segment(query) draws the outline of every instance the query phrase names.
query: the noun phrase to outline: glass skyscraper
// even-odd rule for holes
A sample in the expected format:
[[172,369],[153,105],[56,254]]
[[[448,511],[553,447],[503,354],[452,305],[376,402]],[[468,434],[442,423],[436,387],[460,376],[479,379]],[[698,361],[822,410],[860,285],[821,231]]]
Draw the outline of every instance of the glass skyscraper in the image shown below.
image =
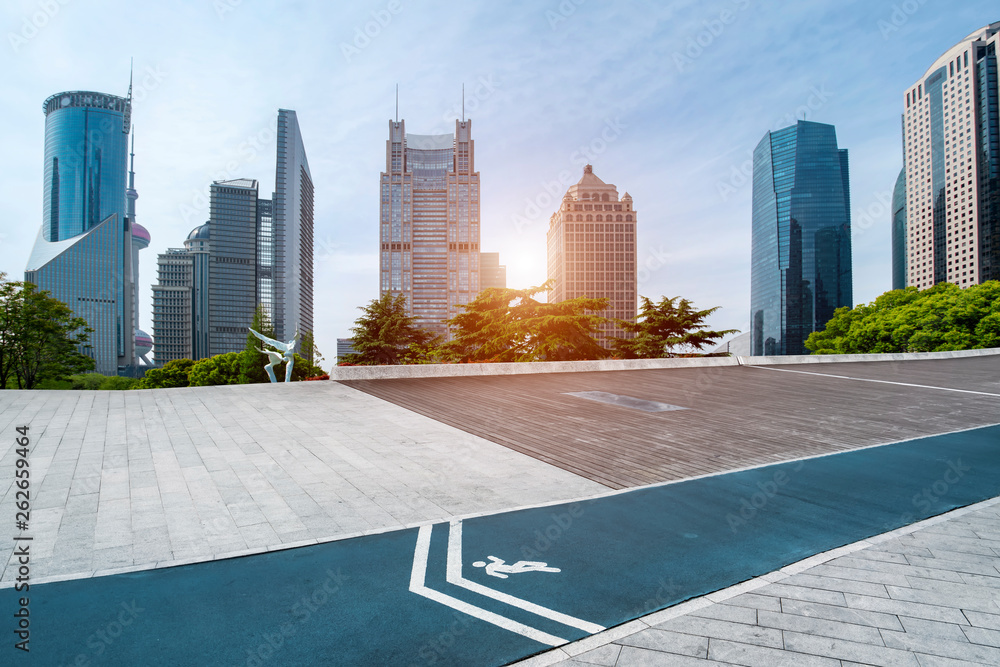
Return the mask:
[[208,304],[209,356],[242,350],[246,346],[247,329],[251,326],[257,303],[257,267],[258,181],[251,179],[236,179],[227,181],[217,181],[212,184],[210,192],[210,221],[211,237],[208,268]]
[[892,289],[902,289],[906,287],[907,266],[906,247],[907,230],[906,223],[906,177],[905,167],[901,170],[894,187],[892,198],[892,224],[891,231],[892,253]]
[[942,55],[904,95],[903,133],[907,222],[905,242],[906,284],[924,289],[940,282],[950,282],[963,287],[1000,278],[1000,120],[997,53],[1000,42],[1000,21],[975,31]]
[[65,303],[94,330],[83,351],[94,358],[96,372],[113,376],[135,364],[134,344],[133,269],[131,222],[126,215],[126,175],[132,99],[96,92],[78,91],[55,94],[44,101],[45,125],[43,216],[40,232],[26,266],[25,279]]
[[751,294],[751,350],[753,355],[791,355],[809,353],[803,343],[811,332],[823,329],[837,307],[853,307],[848,150],[838,148],[834,126],[800,120],[796,125],[766,134],[753,153],[753,184]]
[[277,152],[275,190],[272,199],[261,212],[261,273],[259,286],[260,302],[274,305],[270,312],[277,340],[291,340],[297,328],[300,333],[313,330],[313,256],[314,234],[314,187],[295,110],[279,109],[277,130]]
[[459,306],[473,300],[480,290],[480,176],[474,166],[474,143],[471,139],[471,120],[456,121],[455,134],[423,135],[407,134],[404,121],[390,121],[386,153],[386,171],[380,175],[380,294],[405,295],[408,314],[416,318],[418,327],[446,336],[449,330],[442,321],[459,313]]

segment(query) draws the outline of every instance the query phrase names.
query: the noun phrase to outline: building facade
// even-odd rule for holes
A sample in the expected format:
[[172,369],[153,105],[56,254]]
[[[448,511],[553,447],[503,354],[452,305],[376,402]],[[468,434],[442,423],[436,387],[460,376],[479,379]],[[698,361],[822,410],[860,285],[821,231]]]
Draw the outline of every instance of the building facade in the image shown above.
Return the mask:
[[480,287],[482,291],[489,288],[506,288],[506,266],[500,264],[500,258],[499,253],[480,253],[480,270],[481,282]]
[[892,221],[891,231],[892,253],[892,290],[905,288],[907,283],[907,266],[906,243],[907,234],[906,217],[906,178],[905,167],[901,170],[894,187],[892,198]]
[[[555,281],[547,299],[552,303],[583,296],[608,299],[609,307],[600,315],[633,321],[637,314],[636,247],[637,214],[631,197],[627,192],[619,199],[616,186],[604,182],[594,174],[591,165],[586,165],[581,180],[569,188],[562,200],[559,208],[550,218],[547,241],[548,279]],[[602,345],[610,349],[612,337],[624,338],[633,335],[612,323],[601,325]]]
[[751,301],[751,350],[753,355],[783,355],[808,354],[804,342],[811,332],[823,329],[837,307],[853,307],[848,152],[838,147],[835,129],[832,125],[800,121],[796,125],[766,134],[755,150],[753,159]]
[[212,184],[210,194],[210,218],[211,240],[208,260],[208,357],[244,349],[248,330],[252,323],[258,299],[257,288],[257,275],[258,181],[251,179],[235,179],[227,181],[217,181]]
[[279,109],[277,129],[277,152],[275,190],[272,202],[267,202],[261,209],[261,270],[258,290],[261,304],[272,304],[269,313],[275,328],[276,338],[280,340],[290,340],[296,332],[313,331],[313,255],[314,233],[314,188],[302,137],[295,110]]
[[67,304],[74,314],[85,319],[94,331],[81,351],[95,359],[95,372],[113,376],[135,366],[135,308],[133,302],[133,254],[131,221],[126,215],[126,170],[131,117],[131,99],[90,91],[75,91],[55,94],[44,101],[45,133],[42,225],[25,270],[25,280],[49,291],[53,297]]
[[416,318],[418,327],[447,336],[448,330],[443,321],[457,314],[460,306],[473,300],[480,290],[480,176],[474,166],[474,143],[471,137],[471,120],[456,121],[455,132],[451,134],[429,135],[406,134],[404,121],[390,121],[386,153],[386,171],[380,174],[380,294],[404,295],[408,314]]
[[1000,42],[1000,21],[974,32],[942,55],[904,94],[903,133],[907,222],[906,237],[906,284],[924,289],[942,281],[965,287],[1000,278],[1000,124],[997,53]]
[[193,256],[184,249],[172,248],[157,257],[157,284],[153,284],[153,365],[162,367],[167,362],[179,359],[199,359],[193,352]]

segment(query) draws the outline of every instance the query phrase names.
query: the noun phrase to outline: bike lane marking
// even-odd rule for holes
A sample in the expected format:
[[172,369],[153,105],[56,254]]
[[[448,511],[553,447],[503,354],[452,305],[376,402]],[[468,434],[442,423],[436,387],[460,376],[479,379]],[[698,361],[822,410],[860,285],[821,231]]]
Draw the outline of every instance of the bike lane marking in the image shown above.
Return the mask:
[[580,619],[496,590],[464,578],[462,574],[462,521],[457,519],[450,522],[447,562],[447,581],[452,584],[555,621],[584,631],[591,634],[605,630],[603,626]]
[[486,622],[553,647],[568,643],[568,640],[544,632],[429,588],[425,586],[425,577],[428,564],[428,557],[433,526],[427,525],[419,528],[415,550],[409,590],[414,593]]

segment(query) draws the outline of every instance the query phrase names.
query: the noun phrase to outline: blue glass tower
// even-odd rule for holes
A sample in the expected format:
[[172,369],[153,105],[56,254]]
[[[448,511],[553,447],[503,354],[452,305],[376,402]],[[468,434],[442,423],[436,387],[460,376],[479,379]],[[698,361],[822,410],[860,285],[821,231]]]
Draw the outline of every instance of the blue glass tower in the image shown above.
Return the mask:
[[25,279],[68,305],[77,316],[83,317],[95,331],[83,351],[95,359],[97,372],[112,375],[134,364],[134,309],[132,303],[132,225],[126,214],[126,173],[132,99],[96,92],[76,91],[53,95],[44,102],[45,140],[43,214],[42,226],[26,268]]
[[823,329],[838,307],[853,307],[848,160],[847,150],[838,148],[835,129],[832,125],[800,121],[796,125],[766,134],[754,151],[753,184],[751,294],[751,351],[753,355],[792,355],[809,353],[803,343],[811,332]]
[[906,171],[904,167],[901,171],[894,187],[892,199],[892,226],[891,230],[892,238],[892,290],[906,288],[907,267],[906,244],[907,235],[906,216]]

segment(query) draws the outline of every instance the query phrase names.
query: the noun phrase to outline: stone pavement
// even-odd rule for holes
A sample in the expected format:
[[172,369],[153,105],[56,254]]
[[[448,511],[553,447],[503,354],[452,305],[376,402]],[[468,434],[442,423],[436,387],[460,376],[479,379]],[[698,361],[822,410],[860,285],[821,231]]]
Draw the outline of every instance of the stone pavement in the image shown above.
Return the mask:
[[[0,515],[13,522],[15,495],[13,480],[15,426],[30,426],[32,581],[89,576],[111,570],[138,569],[211,559],[393,529],[422,522],[597,494],[608,490],[604,486],[334,382],[205,387],[122,392],[92,391],[0,391],[0,469],[11,483],[0,490]],[[15,568],[8,567],[14,541],[0,540],[0,585],[11,585]]]
[[671,608],[515,664],[521,667],[557,665],[564,667],[611,667],[743,665],[749,667],[881,665],[904,665],[916,667],[955,667],[973,664],[1000,665],[1000,497],[795,563],[781,570]]

